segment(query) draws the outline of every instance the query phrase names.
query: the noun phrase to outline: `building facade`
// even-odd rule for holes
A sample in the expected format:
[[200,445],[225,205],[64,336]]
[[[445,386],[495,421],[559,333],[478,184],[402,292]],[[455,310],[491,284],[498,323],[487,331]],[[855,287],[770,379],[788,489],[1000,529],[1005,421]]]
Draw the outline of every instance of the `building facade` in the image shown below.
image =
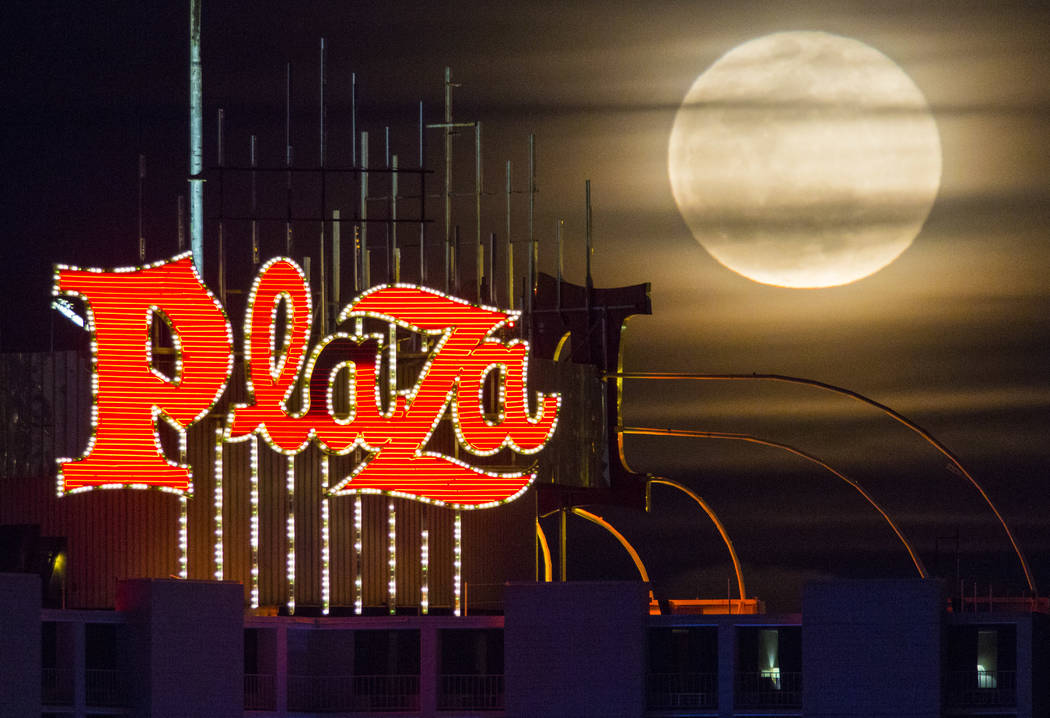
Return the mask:
[[627,582],[512,583],[506,586],[503,613],[477,616],[244,617],[239,584],[145,579],[120,584],[118,611],[41,610],[38,578],[4,573],[0,586],[3,599],[0,641],[6,669],[0,682],[4,716],[212,716],[305,717],[314,716],[512,716],[526,718],[574,716],[925,716],[931,718],[978,715],[1016,718],[1047,715],[1049,621],[1041,607],[990,603],[950,607],[938,582],[915,580],[837,581],[806,586],[802,614],[649,614],[647,585]]

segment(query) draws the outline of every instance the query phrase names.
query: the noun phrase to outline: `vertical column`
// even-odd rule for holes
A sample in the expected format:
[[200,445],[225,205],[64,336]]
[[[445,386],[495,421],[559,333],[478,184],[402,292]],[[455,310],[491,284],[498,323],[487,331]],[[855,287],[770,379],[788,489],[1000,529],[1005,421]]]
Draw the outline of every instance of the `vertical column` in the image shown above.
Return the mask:
[[420,677],[419,694],[421,714],[425,716],[437,715],[437,699],[439,675],[439,636],[437,627],[431,622],[422,622],[420,629]]
[[136,667],[133,674],[137,686],[134,715],[148,715],[152,718],[184,718],[188,716],[241,716],[244,711],[244,642],[243,589],[233,582],[191,581],[164,579],[133,579],[117,583],[116,609],[125,615],[128,663]]
[[736,648],[736,628],[730,621],[724,621],[718,625],[718,675],[717,679],[718,691],[718,715],[723,718],[732,718],[734,709],[735,664]]
[[284,621],[276,624],[275,649],[275,710],[278,715],[283,716],[287,714],[288,692],[287,625]]
[[10,716],[41,715],[42,632],[41,621],[41,582],[39,576],[31,574],[0,573],[0,654],[3,658],[3,668],[0,672],[0,715]]
[[1034,689],[1033,680],[1036,670],[1036,655],[1033,643],[1033,614],[1028,614],[1016,622],[1016,663],[1015,667],[1016,683],[1016,708],[1018,716],[1032,716],[1037,715],[1034,703]]
[[74,716],[85,716],[86,704],[86,625],[84,621],[78,620],[70,624],[72,635],[73,708]]

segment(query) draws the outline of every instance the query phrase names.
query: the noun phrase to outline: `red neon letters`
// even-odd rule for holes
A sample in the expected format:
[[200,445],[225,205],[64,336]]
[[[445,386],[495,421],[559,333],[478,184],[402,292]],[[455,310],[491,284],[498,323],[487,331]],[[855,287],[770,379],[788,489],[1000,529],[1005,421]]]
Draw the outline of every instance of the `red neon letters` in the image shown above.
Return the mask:
[[[182,429],[204,417],[224,391],[232,369],[232,336],[230,326],[219,303],[202,283],[188,256],[132,271],[105,271],[58,268],[55,292],[83,297],[89,305],[90,324],[94,333],[94,435],[83,457],[60,463],[59,482],[64,491],[115,484],[149,486],[184,492],[191,489],[188,467],[165,460],[158,443],[156,421],[162,417]],[[175,376],[165,377],[152,370],[150,330],[155,311],[169,323],[176,345]]]
[[[295,455],[315,439],[327,453],[344,454],[360,447],[366,458],[350,475],[329,489],[332,494],[384,493],[465,507],[487,506],[517,497],[532,481],[535,473],[496,473],[427,449],[429,438],[448,409],[461,448],[481,457],[506,449],[525,455],[541,450],[554,432],[561,396],[539,395],[535,417],[530,414],[526,383],[527,343],[501,341],[492,335],[503,326],[512,326],[516,314],[469,304],[428,289],[404,285],[376,287],[364,293],[344,309],[338,321],[355,333],[338,332],[323,338],[309,351],[312,306],[309,287],[293,261],[281,258],[264,264],[251,290],[245,316],[244,349],[249,401],[232,407],[227,419],[226,440],[236,440],[259,434],[277,451]],[[188,468],[168,463],[159,450],[154,423],[160,414],[183,428],[202,418],[223,392],[232,367],[230,331],[220,306],[200,281],[187,256],[148,268],[123,273],[59,269],[55,292],[80,295],[89,302],[95,334],[96,376],[96,438],[82,458],[64,463],[64,489],[111,484],[158,486],[184,491],[189,488]],[[413,387],[402,392],[380,381],[390,341],[384,334],[356,333],[366,320],[373,325],[378,321],[430,336],[431,350]],[[148,342],[150,311],[162,311],[174,334],[182,367],[171,382],[151,371]],[[336,376],[349,377],[350,416],[337,417],[331,403]],[[500,412],[496,418],[484,414],[482,397],[485,384],[498,386]],[[282,332],[275,326],[282,312],[286,322]]]

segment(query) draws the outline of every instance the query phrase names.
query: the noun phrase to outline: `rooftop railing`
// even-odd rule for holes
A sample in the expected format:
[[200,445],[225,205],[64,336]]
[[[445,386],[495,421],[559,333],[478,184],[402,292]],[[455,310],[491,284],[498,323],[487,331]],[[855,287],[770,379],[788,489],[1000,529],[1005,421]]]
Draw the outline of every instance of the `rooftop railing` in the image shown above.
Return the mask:
[[973,670],[947,672],[945,701],[947,705],[959,707],[1008,706],[1016,706],[1016,671],[984,671]]
[[800,708],[802,704],[802,672],[778,672],[774,675],[769,671],[738,673],[736,679],[736,708]]
[[500,711],[504,709],[504,676],[500,674],[446,675],[440,677],[438,700],[438,710]]
[[647,708],[654,710],[661,710],[685,708],[718,708],[717,673],[649,673],[647,677]]

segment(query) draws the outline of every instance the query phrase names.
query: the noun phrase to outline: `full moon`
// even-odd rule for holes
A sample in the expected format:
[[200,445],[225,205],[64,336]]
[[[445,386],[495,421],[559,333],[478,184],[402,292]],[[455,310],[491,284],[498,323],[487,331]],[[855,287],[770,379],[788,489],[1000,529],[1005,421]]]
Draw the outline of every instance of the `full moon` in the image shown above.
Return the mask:
[[676,114],[669,142],[668,169],[675,202],[697,241],[722,265],[756,282],[795,288],[831,287],[857,281],[887,266],[908,248],[924,223],[938,191],[941,173],[941,151],[938,130],[923,94],[903,70],[882,53],[857,40],[821,32],[781,32],[751,40],[727,52],[696,79]]

